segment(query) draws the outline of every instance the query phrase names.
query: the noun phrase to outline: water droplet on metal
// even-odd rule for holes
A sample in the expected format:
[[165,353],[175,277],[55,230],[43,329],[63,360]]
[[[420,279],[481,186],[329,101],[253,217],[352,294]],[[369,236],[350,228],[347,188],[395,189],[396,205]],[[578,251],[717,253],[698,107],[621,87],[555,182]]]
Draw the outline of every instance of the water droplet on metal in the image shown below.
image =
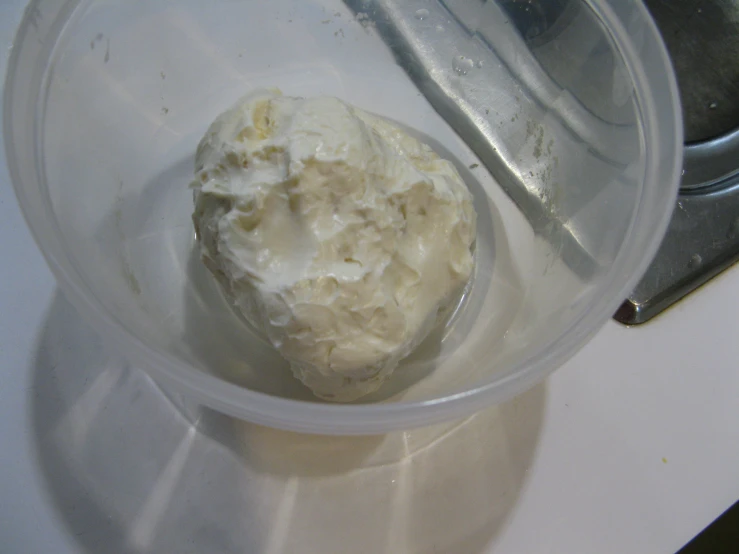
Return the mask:
[[452,63],[452,67],[455,72],[459,75],[466,76],[468,72],[474,68],[474,62],[470,59],[464,56],[458,56],[453,59]]
[[702,258],[699,253],[698,255],[697,253],[692,255],[690,260],[688,264],[688,267],[692,269],[698,268],[703,262]]
[[710,110],[715,110],[718,106],[717,102],[713,101],[715,102],[711,102],[708,107],[709,107]]
[[425,9],[420,9],[415,12],[415,18],[419,20],[423,20],[427,18],[429,15],[429,10]]

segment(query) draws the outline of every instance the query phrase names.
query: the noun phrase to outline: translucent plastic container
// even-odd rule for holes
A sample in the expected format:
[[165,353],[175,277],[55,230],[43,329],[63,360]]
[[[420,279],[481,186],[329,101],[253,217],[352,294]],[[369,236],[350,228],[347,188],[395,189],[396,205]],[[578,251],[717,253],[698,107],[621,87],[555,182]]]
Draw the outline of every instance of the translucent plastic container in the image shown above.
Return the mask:
[[[534,385],[575,353],[607,320],[644,271],[661,240],[674,203],[681,164],[682,130],[677,90],[664,47],[642,3],[635,0],[532,1],[328,0],[216,1],[32,0],[13,48],[6,84],[4,126],[11,176],[26,219],[66,295],[96,329],[172,394],[260,424],[320,433],[378,433],[462,417]],[[456,312],[425,341],[379,392],[351,405],[320,402],[291,374],[285,361],[237,318],[194,253],[191,180],[195,147],[212,119],[253,87],[276,86],[291,96],[332,95],[404,125],[456,163],[472,191],[479,217],[475,276]]]

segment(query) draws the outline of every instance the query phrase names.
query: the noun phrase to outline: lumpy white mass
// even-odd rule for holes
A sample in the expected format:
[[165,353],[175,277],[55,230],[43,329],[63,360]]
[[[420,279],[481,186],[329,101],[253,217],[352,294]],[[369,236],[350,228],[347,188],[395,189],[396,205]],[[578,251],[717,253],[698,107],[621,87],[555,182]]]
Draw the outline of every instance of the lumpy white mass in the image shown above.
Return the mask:
[[289,362],[295,375],[320,397],[345,402],[375,391],[397,366],[432,330],[440,313],[458,298],[473,269],[472,245],[476,235],[476,217],[470,192],[452,164],[395,125],[332,97],[300,98],[282,96],[277,90],[258,90],[246,96],[214,121],[197,149],[193,218],[202,258],[238,311],[254,326],[262,330],[274,346]]

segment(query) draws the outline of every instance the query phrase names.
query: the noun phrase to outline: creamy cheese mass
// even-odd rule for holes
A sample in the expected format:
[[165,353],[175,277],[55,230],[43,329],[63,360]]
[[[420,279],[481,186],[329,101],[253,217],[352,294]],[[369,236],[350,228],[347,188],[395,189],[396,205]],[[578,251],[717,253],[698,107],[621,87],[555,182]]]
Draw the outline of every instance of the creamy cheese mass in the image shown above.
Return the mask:
[[430,333],[440,312],[457,300],[473,269],[472,246],[477,229],[471,195],[454,166],[425,145],[388,122],[331,97],[299,98],[282,96],[279,91],[261,90],[251,93],[215,120],[199,145],[196,156],[195,207],[193,218],[203,261],[240,313],[264,334],[290,364],[296,376],[322,398],[347,402],[376,390],[403,359]]

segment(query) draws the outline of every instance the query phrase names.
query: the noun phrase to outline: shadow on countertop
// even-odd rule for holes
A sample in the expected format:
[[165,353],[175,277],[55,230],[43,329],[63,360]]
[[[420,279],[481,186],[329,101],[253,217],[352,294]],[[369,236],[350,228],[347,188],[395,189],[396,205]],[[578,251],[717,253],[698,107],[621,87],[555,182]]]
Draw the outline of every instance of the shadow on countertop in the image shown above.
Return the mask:
[[196,428],[190,425],[143,372],[130,368],[120,357],[110,352],[59,292],[53,302],[37,347],[30,401],[38,460],[57,514],[83,551],[97,554],[202,553],[346,552],[350,544],[352,553],[443,552],[474,554],[486,551],[504,526],[520,495],[538,443],[546,399],[544,384],[516,398],[460,422],[381,436],[337,437],[304,435],[260,427],[204,410]]

